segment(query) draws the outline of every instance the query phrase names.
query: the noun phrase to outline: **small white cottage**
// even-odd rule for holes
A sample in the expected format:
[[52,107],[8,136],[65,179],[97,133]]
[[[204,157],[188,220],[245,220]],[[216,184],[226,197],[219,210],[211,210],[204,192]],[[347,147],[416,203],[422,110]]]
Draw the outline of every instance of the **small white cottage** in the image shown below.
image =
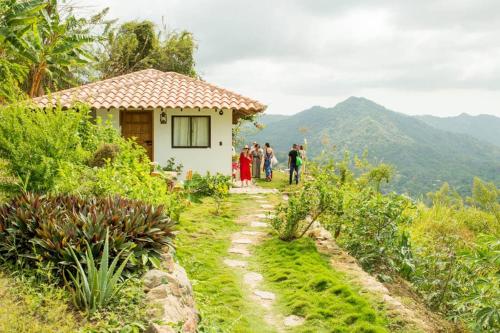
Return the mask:
[[208,172],[230,175],[231,171],[232,145],[232,126],[241,117],[264,111],[266,106],[256,101],[200,80],[176,73],[147,69],[128,74],[35,98],[34,102],[43,107],[59,104],[63,107],[70,107],[76,102],[82,102],[90,105],[96,117],[111,120],[112,124],[124,137],[133,138],[146,149],[151,160],[163,165],[172,157],[184,166],[184,171],[191,170],[204,174]]

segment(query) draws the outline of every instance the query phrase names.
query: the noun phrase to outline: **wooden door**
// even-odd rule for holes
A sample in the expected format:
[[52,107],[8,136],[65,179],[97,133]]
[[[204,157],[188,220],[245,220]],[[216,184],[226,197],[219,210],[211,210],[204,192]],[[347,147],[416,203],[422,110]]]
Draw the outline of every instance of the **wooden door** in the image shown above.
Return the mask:
[[134,138],[136,142],[145,148],[149,157],[152,162],[153,160],[153,126],[152,111],[122,111],[120,115],[120,119],[122,132],[122,136],[126,138]]

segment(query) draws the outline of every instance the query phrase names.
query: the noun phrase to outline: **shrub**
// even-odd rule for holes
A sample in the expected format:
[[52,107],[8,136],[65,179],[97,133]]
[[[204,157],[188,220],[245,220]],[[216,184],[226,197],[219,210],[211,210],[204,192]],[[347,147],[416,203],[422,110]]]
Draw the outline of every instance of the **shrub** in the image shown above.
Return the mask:
[[89,167],[104,167],[108,163],[112,164],[119,152],[119,145],[116,144],[104,143],[95,151],[92,157],[89,162]]
[[176,163],[174,158],[170,158],[167,160],[167,164],[163,167],[162,168],[163,171],[167,171],[181,173],[183,169],[183,165],[180,163]]
[[312,201],[316,201],[318,194],[315,188],[309,183],[304,186],[302,190],[289,196],[288,202],[280,205],[276,208],[274,216],[271,220],[271,225],[278,234],[278,237],[283,240],[288,241],[299,238],[304,228],[304,224],[307,223],[306,218],[312,214],[313,208],[316,204]]
[[79,308],[86,311],[90,314],[108,304],[117,294],[121,287],[118,283],[124,268],[130,258],[131,254],[126,257],[118,267],[118,263],[122,254],[126,249],[124,249],[115,257],[109,266],[109,236],[107,230],[103,250],[99,266],[97,269],[92,251],[88,243],[85,257],[86,269],[84,269],[74,251],[70,247],[70,251],[77,267],[77,272],[76,277],[70,272],[70,276],[73,283],[72,294],[73,303]]
[[116,142],[119,147],[119,152],[113,161],[107,161],[106,166],[95,170],[94,174],[86,177],[90,185],[87,191],[84,186],[82,191],[75,190],[79,193],[84,193],[99,196],[119,195],[128,198],[155,204],[167,204],[169,201],[169,195],[166,182],[160,178],[151,176],[151,165],[143,147],[139,146],[134,141],[121,139]]
[[466,323],[475,331],[490,332],[497,331],[500,324],[500,309],[498,288],[494,287],[498,285],[499,249],[499,242],[500,226],[497,221],[495,215],[490,212],[482,211],[475,207],[451,206],[444,202],[435,202],[433,207],[429,208],[422,205],[418,206],[418,212],[410,229],[414,251],[415,271],[410,280],[418,291],[422,294],[427,304],[433,309],[441,312],[454,321],[462,321]]
[[9,170],[12,174],[20,178],[25,183],[28,190],[43,192],[51,189],[58,175],[60,163],[83,163],[91,154],[84,148],[84,129],[81,124],[87,122],[90,115],[84,110],[78,112],[74,110],[63,111],[59,109],[53,111],[33,110],[27,106],[17,105],[19,106],[0,107],[0,158],[7,160]]
[[[93,123],[87,107],[79,105],[73,109],[63,110],[59,108],[52,110],[37,109],[21,104],[0,108],[0,159],[5,160],[8,173],[20,179],[25,189],[32,192],[57,194],[66,193],[87,196],[101,196],[118,195],[155,204],[167,204],[171,202],[165,182],[150,175],[151,166],[144,149],[133,141],[122,138],[109,124]],[[97,169],[90,168],[97,165]]]
[[383,195],[368,188],[352,196],[347,213],[349,217],[343,236],[339,238],[339,243],[347,249],[353,256],[357,258],[364,269],[370,272],[395,273],[403,269],[408,275],[412,268],[411,255],[407,237],[402,233],[402,229],[410,224],[410,219],[404,212],[411,204],[408,200],[397,194]]
[[127,267],[137,269],[149,264],[157,265],[163,248],[172,246],[174,221],[167,215],[164,207],[160,205],[156,207],[136,201],[115,197],[93,198],[83,198],[70,195],[48,196],[27,193],[13,199],[8,203],[0,205],[0,253],[3,259],[12,262],[17,262],[21,265],[34,268],[41,262],[59,274],[73,262],[71,250],[81,254],[88,243],[95,257],[98,257],[102,250],[106,236],[106,230],[109,229],[110,259],[114,259],[122,250],[126,249],[125,255],[133,254]]
[[[388,277],[385,273],[393,275],[399,272],[406,276],[412,273],[413,267],[409,237],[403,231],[410,221],[409,216],[403,212],[412,205],[410,201],[402,196],[394,194],[385,195],[379,192],[381,181],[389,177],[391,167],[386,165],[374,166],[358,161],[363,170],[349,170],[349,160],[345,159],[339,163],[332,161],[320,167],[312,165],[310,169],[313,178],[306,180],[304,186],[290,196],[288,202],[278,207],[271,223],[281,239],[289,241],[303,236],[316,220],[326,228],[332,230],[339,243],[358,259],[366,270],[381,273],[379,277]],[[374,181],[376,186],[371,186]]]
[[208,185],[211,196],[214,200],[215,204],[215,214],[220,215],[222,207],[223,202],[229,194],[230,184],[230,178],[219,174],[215,176],[211,177],[213,176],[208,175]]
[[231,179],[229,176],[225,176],[219,173],[212,175],[208,172],[204,177],[197,173],[194,173],[191,178],[185,181],[185,188],[188,194],[192,197],[200,197],[211,196],[215,195],[217,191],[222,190],[226,190],[228,191],[231,185]]

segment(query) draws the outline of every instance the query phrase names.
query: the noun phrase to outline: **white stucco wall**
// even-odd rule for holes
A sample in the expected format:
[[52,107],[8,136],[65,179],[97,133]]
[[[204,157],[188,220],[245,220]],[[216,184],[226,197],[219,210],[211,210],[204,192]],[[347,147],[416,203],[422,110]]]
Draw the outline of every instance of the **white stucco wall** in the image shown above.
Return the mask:
[[102,119],[103,123],[108,121],[111,122],[112,126],[122,133],[121,132],[119,120],[119,110],[117,109],[113,109],[109,110],[96,110],[96,117],[98,117]]
[[[164,166],[169,158],[173,157],[177,163],[182,163],[184,175],[189,169],[204,175],[207,172],[214,174],[218,172],[227,175],[231,175],[232,141],[232,114],[231,110],[223,110],[223,115],[219,115],[219,110],[211,109],[188,109],[186,108],[181,111],[180,109],[167,109],[163,110],[167,113],[167,124],[160,124],[160,109],[153,110],[154,156],[154,161]],[[191,116],[202,115],[211,117],[211,148],[172,148],[172,116],[183,116]],[[96,110],[96,116],[106,120],[110,117],[110,120],[114,128],[121,132],[118,110]]]

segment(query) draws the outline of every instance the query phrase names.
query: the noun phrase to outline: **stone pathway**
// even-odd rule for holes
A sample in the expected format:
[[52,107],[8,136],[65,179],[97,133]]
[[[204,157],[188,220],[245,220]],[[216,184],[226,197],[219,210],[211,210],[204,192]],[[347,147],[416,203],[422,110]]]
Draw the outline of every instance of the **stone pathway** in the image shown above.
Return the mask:
[[[301,325],[304,321],[304,318],[293,316],[285,317],[273,310],[273,305],[276,299],[276,295],[262,286],[263,277],[260,273],[249,270],[247,261],[244,260],[252,256],[251,248],[258,245],[267,235],[266,230],[269,226],[268,221],[273,215],[269,213],[275,207],[265,200],[265,196],[254,194],[249,197],[256,200],[260,205],[262,213],[259,213],[251,215],[241,216],[237,223],[245,226],[242,231],[234,233],[231,237],[232,244],[228,252],[228,257],[224,259],[224,263],[229,267],[233,268],[236,272],[242,276],[243,283],[249,292],[249,298],[254,303],[265,310],[264,321],[279,332],[284,332],[287,327],[293,327]],[[276,191],[271,191],[266,193],[273,193]]]
[[[230,194],[251,194],[255,195],[262,194],[267,194],[278,193],[278,189],[266,189],[258,187],[254,185],[252,185],[248,187],[235,187],[233,186],[229,191]],[[255,198],[259,199],[263,199],[265,197],[261,196],[255,196]]]

